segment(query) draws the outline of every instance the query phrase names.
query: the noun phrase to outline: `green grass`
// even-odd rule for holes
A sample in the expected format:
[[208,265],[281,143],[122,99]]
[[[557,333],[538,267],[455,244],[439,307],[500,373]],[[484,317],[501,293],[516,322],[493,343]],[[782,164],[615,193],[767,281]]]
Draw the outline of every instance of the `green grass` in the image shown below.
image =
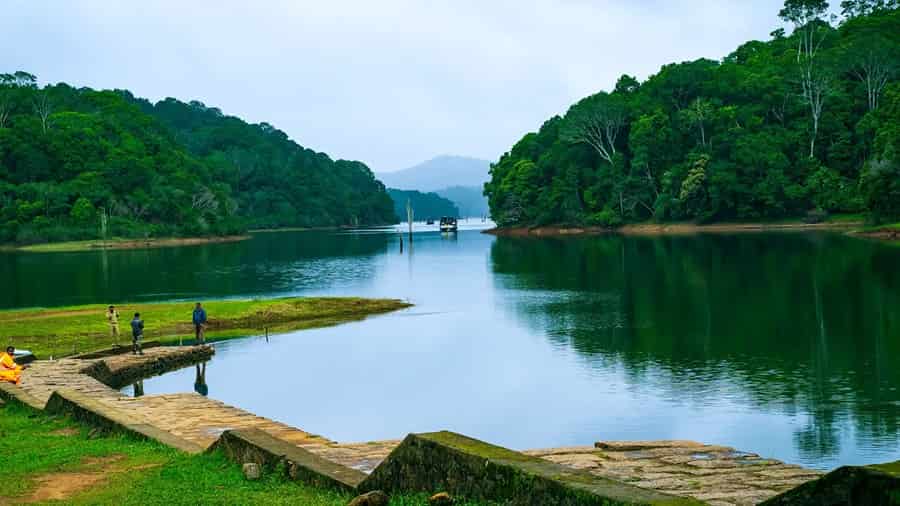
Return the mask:
[[[51,484],[59,484],[66,477],[64,473],[83,473],[100,477],[98,482],[77,490],[69,490],[61,499],[67,504],[118,505],[275,504],[299,504],[311,506],[345,506],[352,495],[317,489],[271,475],[254,482],[245,480],[238,464],[229,461],[220,453],[189,455],[153,442],[140,441],[123,436],[90,438],[88,428],[64,418],[53,418],[12,401],[0,409],[0,436],[3,444],[4,466],[2,473],[3,504],[29,501],[39,488],[42,479]],[[420,506],[428,503],[425,495],[392,496],[391,506]],[[78,478],[71,475],[65,481],[78,482]]]
[[869,467],[892,475],[900,478],[900,461],[895,461],[895,462],[873,465],[867,467]]
[[[267,328],[273,333],[339,324],[408,307],[406,302],[389,299],[333,298],[283,298],[279,299],[233,300],[203,302],[208,314],[207,340],[218,340],[260,334]],[[87,305],[59,308],[0,311],[1,344],[9,344],[31,351],[40,358],[56,357],[106,348],[114,344],[105,314],[107,305]],[[120,314],[120,344],[130,344],[130,321],[133,313],[139,312],[145,323],[145,340],[158,340],[164,342],[176,342],[194,337],[191,322],[193,302],[177,302],[173,303],[115,304]]]

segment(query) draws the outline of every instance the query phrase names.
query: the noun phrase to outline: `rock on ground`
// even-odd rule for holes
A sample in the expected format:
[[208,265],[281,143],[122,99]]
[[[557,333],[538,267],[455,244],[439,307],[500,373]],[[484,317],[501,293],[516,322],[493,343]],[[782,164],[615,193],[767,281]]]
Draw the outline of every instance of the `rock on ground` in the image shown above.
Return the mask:
[[444,492],[439,493],[435,494],[428,499],[429,506],[448,506],[454,503],[453,499],[448,493]]
[[260,468],[258,464],[254,463],[244,463],[242,470],[245,478],[252,481],[260,478]]
[[389,502],[389,498],[387,494],[381,491],[372,491],[354,498],[347,506],[388,506]]

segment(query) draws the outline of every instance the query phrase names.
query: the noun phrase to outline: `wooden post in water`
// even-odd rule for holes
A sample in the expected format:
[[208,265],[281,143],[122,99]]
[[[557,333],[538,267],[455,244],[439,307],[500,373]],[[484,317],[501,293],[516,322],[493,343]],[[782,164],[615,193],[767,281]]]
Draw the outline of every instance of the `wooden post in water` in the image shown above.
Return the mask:
[[411,205],[411,201],[409,198],[407,201],[407,215],[409,230],[409,234],[410,244],[412,244],[413,230],[413,223],[414,213],[413,209]]

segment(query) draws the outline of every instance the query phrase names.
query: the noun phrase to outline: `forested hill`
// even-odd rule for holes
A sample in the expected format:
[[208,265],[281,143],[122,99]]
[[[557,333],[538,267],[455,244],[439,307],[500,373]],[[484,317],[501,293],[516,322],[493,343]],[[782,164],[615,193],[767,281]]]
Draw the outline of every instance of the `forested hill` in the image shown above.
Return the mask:
[[0,242],[26,243],[116,236],[131,237],[236,233],[250,227],[363,225],[394,223],[394,209],[384,187],[363,163],[331,159],[326,155],[303,148],[269,124],[251,125],[198,102],[184,103],[170,98],[154,105],[125,91],[99,91],[60,84],[39,88],[35,77],[24,72],[0,75]]
[[623,75],[611,92],[600,92],[573,105],[564,116],[551,117],[537,132],[527,134],[491,168],[491,181],[485,185],[493,218],[502,226],[553,224],[593,224],[609,226],[640,220],[760,220],[821,215],[825,212],[867,212],[875,220],[900,218],[900,13],[897,0],[845,0],[841,21],[827,21],[828,3],[820,0],[788,0],[779,16],[793,27],[790,34],[778,29],[769,41],[749,41],[720,61],[700,60],[664,66],[644,83]]
[[414,213],[414,221],[419,221],[429,219],[438,219],[444,216],[458,217],[460,213],[456,205],[451,201],[435,193],[425,193],[413,190],[401,190],[389,188],[388,192],[394,203],[394,209],[399,221],[404,222],[407,220],[407,202],[412,206]]

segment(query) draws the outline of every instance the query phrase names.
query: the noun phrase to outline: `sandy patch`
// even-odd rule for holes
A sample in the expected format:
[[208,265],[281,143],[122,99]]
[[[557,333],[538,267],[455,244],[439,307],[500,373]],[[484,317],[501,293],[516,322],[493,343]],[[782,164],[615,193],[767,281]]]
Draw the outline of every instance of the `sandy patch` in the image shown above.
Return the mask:
[[34,503],[50,501],[64,500],[85,491],[106,480],[113,475],[127,471],[140,470],[157,466],[153,464],[137,466],[119,465],[126,457],[122,455],[110,455],[101,457],[90,457],[83,459],[82,464],[88,469],[71,472],[59,472],[44,474],[33,479],[34,491],[28,496],[14,502],[21,503]]
[[50,432],[50,434],[54,435],[71,436],[75,436],[80,435],[81,431],[77,428],[73,427],[60,429]]

